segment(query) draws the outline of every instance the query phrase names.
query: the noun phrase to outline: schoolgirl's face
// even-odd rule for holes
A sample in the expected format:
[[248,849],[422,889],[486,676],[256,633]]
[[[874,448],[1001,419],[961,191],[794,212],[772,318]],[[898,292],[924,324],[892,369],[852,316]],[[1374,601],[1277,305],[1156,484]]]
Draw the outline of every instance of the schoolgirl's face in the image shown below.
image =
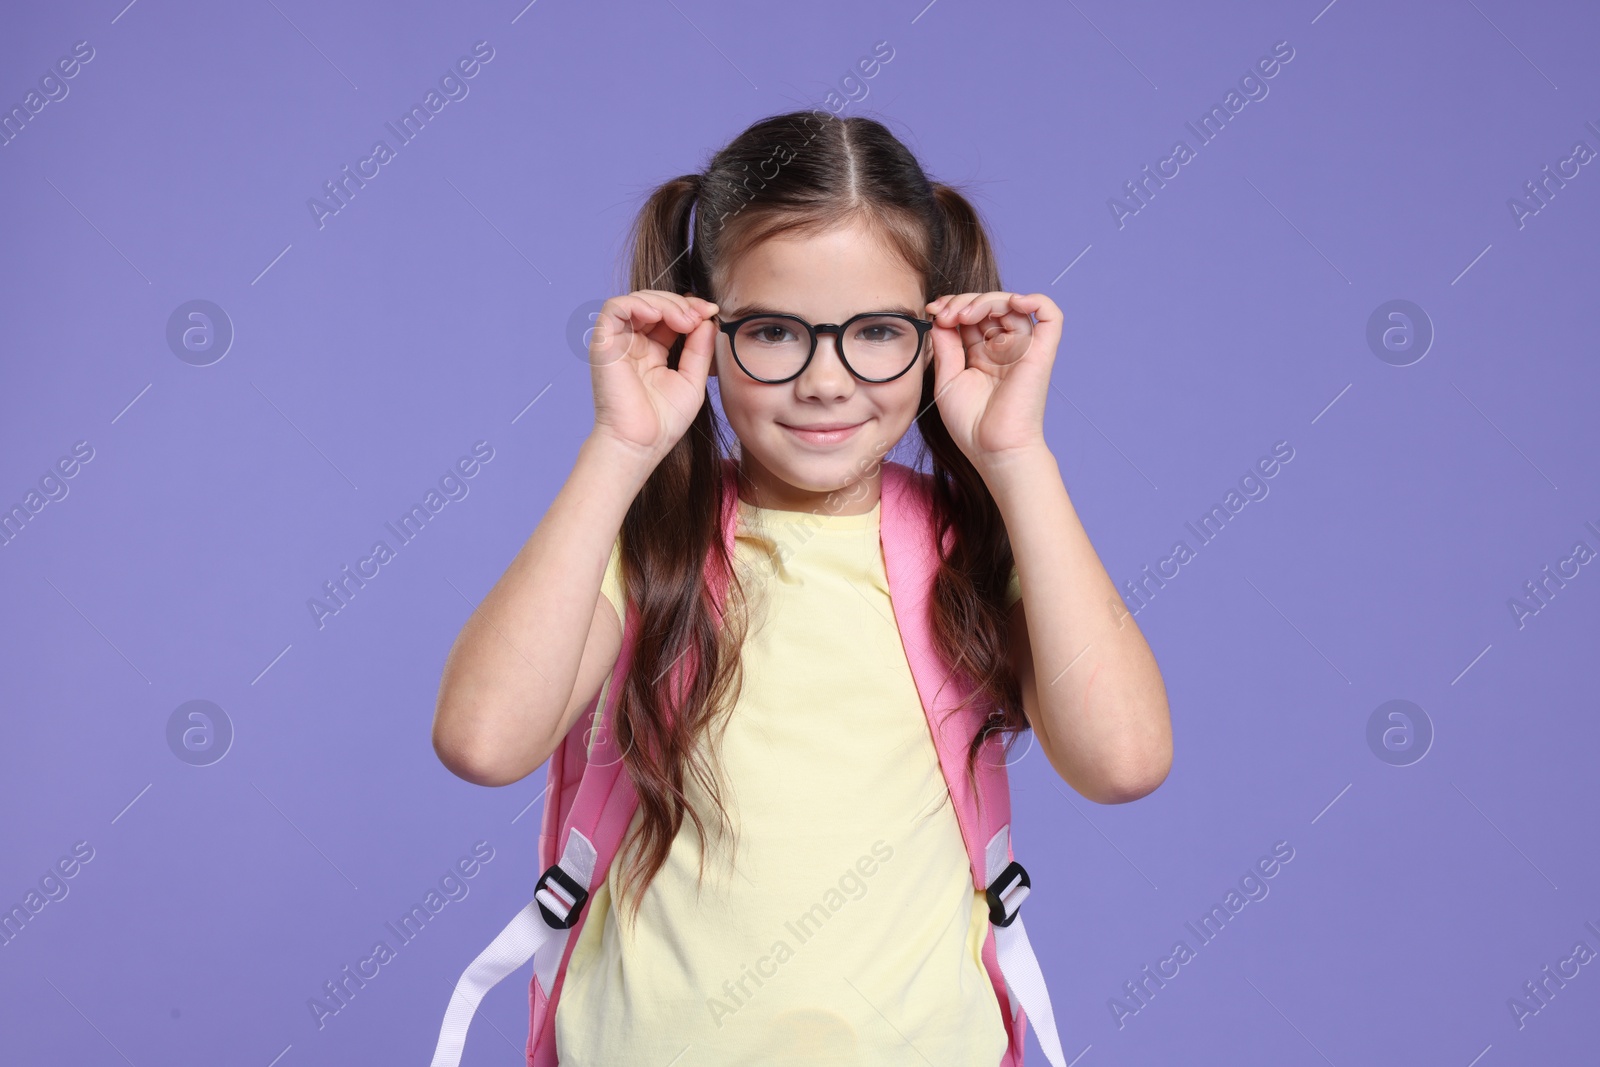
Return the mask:
[[[907,431],[918,412],[923,379],[932,358],[931,342],[925,342],[913,368],[891,381],[874,383],[859,380],[841,363],[834,335],[818,335],[816,353],[799,377],[777,385],[754,380],[734,359],[727,334],[718,331],[712,373],[717,377],[725,416],[740,442],[749,504],[784,510],[853,514],[869,512],[880,497],[882,459]],[[927,319],[923,279],[874,233],[853,224],[815,236],[769,238],[732,263],[717,299],[720,320],[727,323],[758,311],[791,314],[814,324],[839,323],[864,312],[898,311]]]

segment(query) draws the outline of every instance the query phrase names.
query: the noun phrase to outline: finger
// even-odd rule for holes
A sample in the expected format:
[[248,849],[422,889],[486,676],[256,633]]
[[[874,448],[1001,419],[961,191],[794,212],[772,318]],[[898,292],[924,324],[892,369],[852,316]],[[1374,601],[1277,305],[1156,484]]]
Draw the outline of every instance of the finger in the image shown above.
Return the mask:
[[1041,292],[1015,296],[1013,303],[1017,307],[1031,313],[1041,322],[1051,319],[1059,322],[1064,318],[1064,314],[1056,303],[1049,297]]
[[952,324],[961,330],[963,338],[970,344],[983,340],[994,333],[996,325],[985,321],[1002,315],[1010,294],[1001,291],[977,294],[964,294],[969,297],[951,310]]
[[646,335],[653,344],[650,353],[649,366],[665,365],[668,351],[681,335],[685,335],[689,331],[680,329],[664,320],[651,328]]
[[716,334],[714,325],[707,319],[698,325],[686,336],[677,371],[691,382],[699,393],[704,391],[710,367]]
[[634,328],[660,349],[651,348],[650,353],[661,358],[650,360],[650,366],[665,362],[665,350],[674,344],[680,335],[685,335],[703,320],[700,314],[691,309],[683,297],[662,291],[642,290],[635,294],[639,311]]
[[668,351],[679,335],[692,328],[683,318],[686,312],[672,302],[660,299],[663,294],[652,291],[640,290],[618,299],[621,330],[617,340],[615,356],[638,364],[641,370],[665,365]]
[[604,303],[602,310],[610,309],[612,314],[618,321],[643,326],[659,322],[663,315],[663,309],[658,305],[636,293],[614,297]]
[[980,295],[975,293],[962,293],[950,295],[936,316],[936,322],[940,325],[946,327],[955,327],[959,321],[959,317],[963,309]]
[[660,320],[661,313],[659,309],[630,293],[606,299],[597,315],[590,346],[591,362],[602,365],[623,361],[632,356],[637,356],[636,349],[650,347],[635,343],[635,335],[643,333]]
[[1033,309],[1027,302],[1027,298],[1013,293],[1007,295],[1008,299],[1005,307],[999,315],[999,320],[1006,330],[1013,332],[1025,338],[1035,331],[1035,323],[1031,313]]
[[966,358],[963,345],[955,329],[937,327],[931,331],[934,360],[934,394],[936,399],[944,393],[954,378],[966,368]]
[[[960,327],[963,335],[973,346],[968,355],[976,366],[998,369],[1003,377],[1023,362],[1034,363],[1038,360],[1028,360],[1028,354],[1037,350],[1051,353],[1043,359],[1050,361],[1060,338],[1059,321],[1048,316],[1055,305],[1040,293],[1027,297],[1008,293],[994,294],[995,306],[988,307],[989,315],[970,324],[964,323]],[[1043,311],[1039,322],[1035,324],[1032,313],[1036,309]]]
[[995,322],[988,319],[982,319],[974,323],[960,323],[957,328],[970,360],[976,365],[980,362],[993,365],[995,360],[985,358],[997,354],[994,349],[998,336],[1003,334],[1007,331]]
[[639,290],[631,295],[640,309],[640,320],[636,322],[636,329],[646,337],[651,344],[639,346],[645,350],[638,355],[645,367],[665,366],[668,353],[680,336],[686,337],[700,325],[708,321],[714,305],[698,298],[661,290]]
[[671,309],[669,319],[678,329],[679,333],[687,333],[704,321],[705,316],[702,310],[692,305],[686,297],[678,294],[668,294],[670,298],[668,305]]
[[1032,322],[1029,312],[1017,303],[1022,299],[1017,294],[1006,292],[985,293],[962,309],[958,319],[961,323],[978,325],[985,335],[992,335],[995,328],[1000,327],[1012,332],[1026,332]]
[[974,365],[986,369],[1007,367],[1017,362],[1030,344],[1034,326],[1028,312],[1016,306],[1017,295],[1009,292],[984,293],[963,308],[957,318],[959,330]]
[[719,311],[718,306],[713,302],[694,295],[685,295],[684,299],[686,307],[694,316],[697,322],[708,320]]
[[1006,316],[1009,309],[1009,293],[1001,292],[973,294],[973,299],[962,306],[956,314],[955,319],[964,339],[970,344],[992,338],[999,330],[1015,329],[1015,322],[1007,323]]
[[977,295],[974,299],[963,306],[959,313],[959,319],[963,322],[976,322],[985,317],[1000,315],[1009,305],[1011,294],[1006,292],[991,292]]
[[943,334],[960,339],[957,363],[958,371],[967,365],[970,349],[984,340],[983,331],[964,319],[965,312],[985,295],[971,292],[951,295],[935,317],[935,328],[932,332],[937,336]]
[[1064,314],[1054,301],[1042,293],[1037,293],[1018,297],[1018,303],[1021,308],[1030,312],[1038,320],[1033,329],[1035,334],[1029,345],[1038,344],[1053,354],[1058,348],[1062,335]]
[[662,290],[640,290],[637,295],[661,311],[663,319],[677,327],[677,333],[687,333],[704,318],[701,312],[693,307],[685,296]]

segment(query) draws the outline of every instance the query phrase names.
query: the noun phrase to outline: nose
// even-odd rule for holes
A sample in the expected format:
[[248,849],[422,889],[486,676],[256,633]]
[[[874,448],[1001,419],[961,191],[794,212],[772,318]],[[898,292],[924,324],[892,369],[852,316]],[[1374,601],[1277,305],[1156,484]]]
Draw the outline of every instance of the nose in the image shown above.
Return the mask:
[[816,350],[804,371],[796,380],[796,389],[802,397],[812,396],[828,399],[849,395],[853,390],[855,379],[840,358],[837,333],[818,334]]

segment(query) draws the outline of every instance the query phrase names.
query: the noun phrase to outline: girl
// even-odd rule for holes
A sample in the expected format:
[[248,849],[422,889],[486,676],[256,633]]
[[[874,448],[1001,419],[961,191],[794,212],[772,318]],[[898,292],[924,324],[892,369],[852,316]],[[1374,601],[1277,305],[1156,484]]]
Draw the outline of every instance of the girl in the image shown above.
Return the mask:
[[[798,111],[757,122],[715,155],[706,171],[668,181],[649,196],[633,229],[630,292],[604,301],[590,343],[595,420],[564,486],[509,568],[463,627],[444,669],[432,739],[444,765],[472,783],[503,786],[529,776],[565,741],[616,665],[630,606],[640,634],[610,723],[638,801],[626,842],[588,900],[556,1002],[555,1044],[562,1067],[689,1064],[997,1064],[1008,1061],[1007,1021],[981,955],[992,912],[968,871],[968,856],[890,600],[879,527],[886,457],[915,422],[932,475],[920,475],[947,548],[937,564],[928,622],[944,663],[957,664],[992,708],[968,751],[1030,729],[1054,771],[1087,799],[1121,804],[1153,791],[1171,767],[1170,723],[1160,671],[1077,519],[1042,429],[1062,313],[1046,295],[1003,292],[990,244],[972,206],[952,187],[931,181],[907,148],[876,120]],[[679,693],[660,681],[685,657],[696,666]],[[738,449],[730,448],[706,390],[711,376]],[[736,507],[738,538],[730,559],[718,517]],[[727,574],[725,605],[713,604],[705,574]]]

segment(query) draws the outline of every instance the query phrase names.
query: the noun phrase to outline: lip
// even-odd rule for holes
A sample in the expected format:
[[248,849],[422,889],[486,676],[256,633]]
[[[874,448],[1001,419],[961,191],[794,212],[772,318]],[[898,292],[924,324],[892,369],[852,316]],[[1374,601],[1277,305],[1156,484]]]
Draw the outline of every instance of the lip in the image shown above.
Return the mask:
[[848,439],[866,423],[864,419],[861,423],[850,424],[828,423],[819,425],[827,428],[823,429],[799,427],[781,423],[778,424],[799,440],[808,444],[819,445],[831,445],[840,443]]

